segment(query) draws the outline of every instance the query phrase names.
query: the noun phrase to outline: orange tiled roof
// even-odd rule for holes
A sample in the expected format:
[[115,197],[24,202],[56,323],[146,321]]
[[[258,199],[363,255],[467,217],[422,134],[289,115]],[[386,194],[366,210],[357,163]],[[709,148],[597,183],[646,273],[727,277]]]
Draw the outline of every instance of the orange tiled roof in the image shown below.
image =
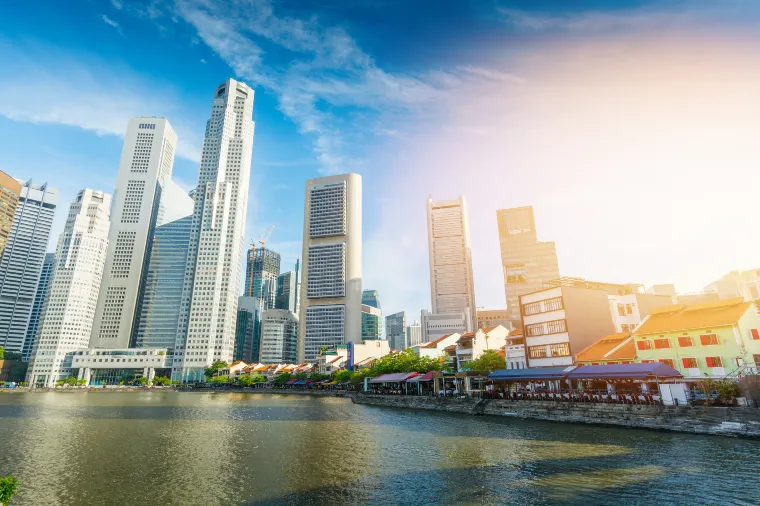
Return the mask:
[[576,362],[592,362],[615,361],[633,361],[636,357],[636,351],[634,342],[630,333],[616,333],[604,337],[595,342],[580,352],[576,356]]
[[456,345],[451,345],[444,348],[443,351],[452,351],[456,350]]
[[744,302],[741,297],[690,305],[677,305],[661,307],[652,310],[647,318],[636,330],[636,335],[647,334],[652,334],[682,330],[717,327],[735,324],[745,313],[753,302]]
[[496,329],[502,325],[498,325],[496,326],[489,327],[481,330],[483,331],[483,332],[487,334],[488,333]]
[[462,337],[475,337],[477,333],[477,331],[472,331],[474,332],[467,332],[462,335]]
[[511,337],[514,336],[518,336],[516,335],[522,336],[522,331],[523,330],[516,328],[511,331],[510,331],[508,335]]
[[432,348],[436,347],[438,343],[439,343],[453,334],[447,334],[433,341],[431,341],[422,345],[421,344],[421,348]]

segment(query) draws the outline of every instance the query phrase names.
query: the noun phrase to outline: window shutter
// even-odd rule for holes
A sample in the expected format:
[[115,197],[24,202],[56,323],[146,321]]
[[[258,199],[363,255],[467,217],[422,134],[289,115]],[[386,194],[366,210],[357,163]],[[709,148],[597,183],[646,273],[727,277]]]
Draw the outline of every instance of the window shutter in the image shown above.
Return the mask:
[[682,360],[682,364],[684,368],[689,368],[689,362],[687,358],[683,358]]
[[707,367],[713,367],[713,361],[712,357],[706,357],[706,363]]
[[755,340],[760,340],[760,331],[757,329],[751,329],[752,339]]

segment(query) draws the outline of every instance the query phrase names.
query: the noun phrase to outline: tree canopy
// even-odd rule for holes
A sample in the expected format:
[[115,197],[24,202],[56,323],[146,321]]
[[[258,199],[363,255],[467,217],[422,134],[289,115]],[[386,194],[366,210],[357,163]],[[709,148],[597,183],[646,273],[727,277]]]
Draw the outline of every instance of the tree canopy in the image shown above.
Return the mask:
[[495,350],[486,350],[480,357],[472,361],[468,362],[464,367],[470,371],[483,372],[491,373],[496,370],[506,369],[506,364],[505,359],[498,354]]
[[[440,371],[443,367],[443,357],[436,358],[416,356],[412,349],[407,349],[399,353],[387,355],[380,358],[375,361],[372,367],[358,371],[362,377],[369,376],[373,377],[383,374],[407,372],[417,372],[424,373],[435,370]],[[356,378],[352,377],[353,382]]]
[[340,382],[346,382],[350,380],[352,375],[352,372],[347,370],[342,369],[344,370],[339,370],[334,373],[333,376],[333,381]]
[[204,373],[206,377],[210,377],[217,373],[219,370],[227,368],[227,363],[221,360],[217,360],[208,368],[204,369]]

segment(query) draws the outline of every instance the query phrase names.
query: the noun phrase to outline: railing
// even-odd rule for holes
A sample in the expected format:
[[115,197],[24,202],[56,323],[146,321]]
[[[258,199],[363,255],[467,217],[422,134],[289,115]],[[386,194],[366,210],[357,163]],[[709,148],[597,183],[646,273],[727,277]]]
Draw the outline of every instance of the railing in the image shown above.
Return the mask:
[[730,373],[724,376],[722,379],[738,379],[744,376],[749,376],[760,375],[760,367],[756,364],[751,364],[745,363],[740,367],[736,369]]

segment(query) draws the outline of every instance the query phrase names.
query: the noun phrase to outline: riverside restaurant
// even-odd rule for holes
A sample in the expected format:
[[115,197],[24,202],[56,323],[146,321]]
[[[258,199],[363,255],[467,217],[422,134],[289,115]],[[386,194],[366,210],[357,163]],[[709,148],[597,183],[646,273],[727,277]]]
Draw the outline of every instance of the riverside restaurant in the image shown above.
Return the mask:
[[635,404],[686,404],[686,390],[681,373],[664,363],[647,363],[535,368],[495,371],[488,376],[489,384],[482,395],[486,398],[513,400],[549,400],[560,401]]

